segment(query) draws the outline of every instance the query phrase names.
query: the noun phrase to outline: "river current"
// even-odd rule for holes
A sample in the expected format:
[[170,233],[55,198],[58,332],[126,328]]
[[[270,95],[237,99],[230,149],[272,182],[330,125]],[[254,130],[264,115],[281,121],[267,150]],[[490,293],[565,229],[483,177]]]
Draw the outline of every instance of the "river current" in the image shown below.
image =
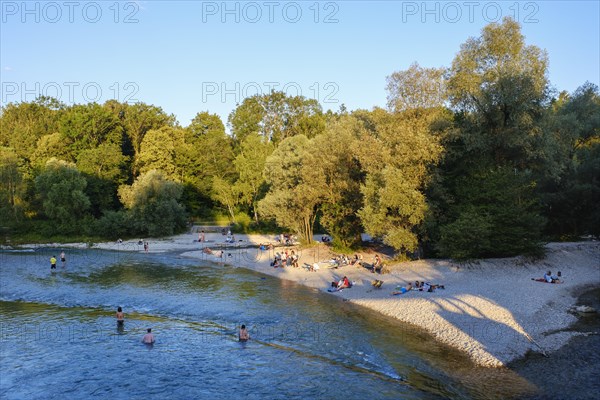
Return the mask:
[[[83,249],[67,251],[68,262],[50,272],[49,257],[60,253],[60,249],[42,247],[27,251],[0,251],[0,399],[77,399],[100,398],[121,399],[164,398],[175,399],[230,399],[240,396],[253,399],[311,399],[328,398],[359,399],[474,399],[520,397],[533,388],[510,370],[478,368],[463,355],[438,343],[419,330],[316,290],[233,266],[179,256],[175,253],[150,254]],[[244,343],[237,342],[237,330],[242,323],[250,329],[251,341]],[[151,327],[157,342],[152,346],[143,345],[140,338]],[[126,321],[122,330],[117,327],[115,317],[118,305],[124,309]]]

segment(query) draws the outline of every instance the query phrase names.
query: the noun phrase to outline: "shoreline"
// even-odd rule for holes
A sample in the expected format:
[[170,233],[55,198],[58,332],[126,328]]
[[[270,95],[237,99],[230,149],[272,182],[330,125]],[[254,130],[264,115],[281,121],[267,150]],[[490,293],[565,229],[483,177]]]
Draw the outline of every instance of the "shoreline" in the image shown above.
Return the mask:
[[[591,287],[600,286],[600,242],[551,243],[546,246],[546,255],[542,260],[530,261],[522,257],[499,259],[487,259],[461,264],[446,260],[423,260],[395,263],[386,262],[389,273],[379,275],[371,273],[364,268],[347,265],[337,269],[330,269],[327,262],[332,254],[324,244],[302,250],[297,246],[277,247],[272,250],[259,251],[258,243],[275,243],[273,235],[235,235],[240,240],[227,246],[221,233],[206,233],[206,242],[197,242],[197,233],[187,233],[160,240],[150,240],[149,253],[179,252],[179,256],[188,257],[245,268],[327,292],[331,282],[346,275],[355,285],[351,288],[330,294],[423,329],[439,341],[465,353],[478,365],[486,367],[501,367],[523,358],[530,352],[544,353],[556,351],[580,333],[566,330],[578,320],[569,310],[577,301],[578,296]],[[390,295],[395,288],[417,280],[445,285],[445,289],[438,289],[432,293],[413,291],[397,296]],[[294,249],[299,256],[300,267],[272,268],[270,262],[275,252]],[[100,243],[92,246],[99,249],[144,252],[136,240],[119,243]],[[541,276],[548,270],[562,272],[564,284],[549,284],[530,280]],[[218,258],[201,251],[205,247],[224,250],[223,258]],[[319,272],[310,272],[301,266],[316,263],[320,266]],[[385,281],[379,290],[370,285],[373,279]],[[57,247],[88,248],[86,244],[57,245]],[[364,261],[371,262],[374,254],[364,254]]]

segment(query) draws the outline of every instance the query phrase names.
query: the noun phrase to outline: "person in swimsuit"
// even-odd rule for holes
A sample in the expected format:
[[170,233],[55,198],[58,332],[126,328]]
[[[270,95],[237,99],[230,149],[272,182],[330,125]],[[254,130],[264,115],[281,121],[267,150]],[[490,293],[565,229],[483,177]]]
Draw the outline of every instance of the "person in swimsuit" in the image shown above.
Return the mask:
[[151,328],[147,328],[147,333],[143,336],[142,341],[143,343],[148,344],[154,344],[155,340],[154,336],[151,332]]
[[413,289],[412,283],[411,285],[410,283],[405,287],[401,287],[399,291],[395,291],[391,293],[393,295],[397,295],[404,294]]
[[50,259],[50,264],[51,264],[50,268],[52,269],[56,269],[56,265],[57,261],[55,256],[52,256]]
[[62,251],[60,255],[60,258],[63,265],[64,266],[66,262],[66,256],[64,251]]
[[118,307],[116,315],[117,323],[118,326],[123,326],[124,324],[124,314],[122,310],[122,307]]
[[245,325],[241,325],[241,327],[239,331],[239,341],[243,341],[244,342],[249,340],[250,338],[250,336],[247,330]]

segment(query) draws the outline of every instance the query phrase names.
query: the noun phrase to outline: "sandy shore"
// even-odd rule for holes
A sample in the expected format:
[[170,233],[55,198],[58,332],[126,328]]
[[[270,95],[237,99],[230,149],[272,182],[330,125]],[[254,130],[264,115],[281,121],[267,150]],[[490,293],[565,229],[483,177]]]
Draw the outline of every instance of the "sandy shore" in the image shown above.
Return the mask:
[[[275,243],[275,236],[255,235],[236,235],[235,245],[225,244],[225,237],[218,233],[206,233],[206,242],[199,244],[197,233],[189,233],[162,240],[149,240],[149,252],[181,251],[181,256],[192,257],[247,268],[325,291],[330,287],[330,282],[345,275],[356,284],[351,288],[331,294],[425,329],[440,341],[464,351],[479,365],[493,367],[502,366],[522,356],[529,350],[548,352],[558,349],[578,332],[560,331],[576,321],[576,317],[568,310],[576,303],[577,295],[587,287],[600,285],[600,242],[554,243],[548,245],[546,257],[538,262],[530,262],[521,257],[502,259],[489,259],[467,264],[460,264],[445,260],[423,260],[389,265],[390,272],[380,275],[371,273],[363,268],[347,266],[333,270],[327,261],[332,257],[327,246],[321,245],[302,251],[296,246],[259,251],[258,243]],[[274,268],[269,265],[275,252],[294,249],[300,256],[300,265],[319,263],[319,272],[310,272],[305,268]],[[397,287],[416,280],[445,285],[445,290],[439,289],[432,293],[413,291],[393,297],[390,293]],[[127,251],[144,251],[136,240],[122,243],[102,243],[93,246],[97,248]],[[564,279],[564,284],[550,284],[531,281],[533,277],[541,277],[546,270],[561,271]],[[203,247],[224,251],[222,259],[202,252]],[[373,278],[385,281],[380,290],[370,286]],[[372,262],[372,255],[365,254],[365,261]]]

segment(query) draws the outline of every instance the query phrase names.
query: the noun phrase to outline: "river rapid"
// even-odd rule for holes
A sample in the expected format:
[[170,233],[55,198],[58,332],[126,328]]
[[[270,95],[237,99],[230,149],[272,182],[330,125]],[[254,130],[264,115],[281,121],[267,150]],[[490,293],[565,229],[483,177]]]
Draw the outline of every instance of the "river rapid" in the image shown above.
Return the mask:
[[[0,251],[0,399],[168,398],[173,399],[230,399],[239,396],[252,399],[313,399],[324,398],[363,399],[474,399],[517,398],[535,393],[535,386],[508,369],[488,369],[475,366],[466,356],[435,341],[424,332],[316,290],[233,266],[182,257],[175,253],[148,254],[87,249],[68,249],[66,265],[59,261],[57,271],[50,272],[49,258],[60,253],[61,249],[41,247],[25,251]],[[237,341],[237,330],[242,323],[248,327],[252,339],[244,344]],[[157,342],[152,346],[141,344],[141,337],[151,327]],[[118,305],[124,309],[126,321],[122,329],[117,327],[115,316]]]

